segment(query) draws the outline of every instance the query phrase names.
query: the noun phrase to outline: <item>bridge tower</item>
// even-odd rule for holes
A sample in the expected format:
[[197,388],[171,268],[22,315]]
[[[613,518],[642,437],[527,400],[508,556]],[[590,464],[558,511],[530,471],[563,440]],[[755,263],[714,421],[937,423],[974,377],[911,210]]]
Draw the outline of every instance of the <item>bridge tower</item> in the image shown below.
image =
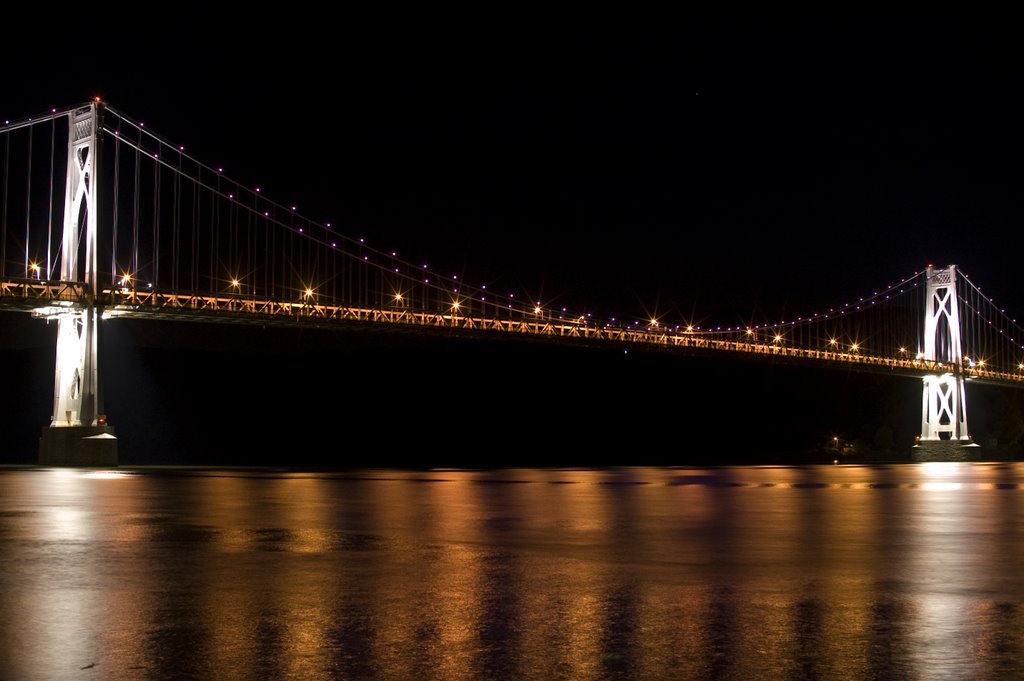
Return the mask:
[[938,269],[929,265],[926,272],[926,288],[924,338],[921,359],[936,363],[941,370],[924,377],[920,443],[914,447],[913,455],[914,461],[957,461],[970,460],[978,448],[970,439],[967,423],[959,308],[956,281],[956,265]]
[[[98,358],[102,310],[99,300],[97,253],[99,157],[100,124],[104,106],[98,101],[69,111],[69,134],[63,234],[60,258],[60,281],[84,283],[86,304],[76,307],[70,307],[48,316],[58,322],[53,411],[50,424],[44,427],[40,440],[39,465],[76,466],[109,466],[117,464],[117,441],[103,413]],[[84,233],[84,245],[79,237]]]

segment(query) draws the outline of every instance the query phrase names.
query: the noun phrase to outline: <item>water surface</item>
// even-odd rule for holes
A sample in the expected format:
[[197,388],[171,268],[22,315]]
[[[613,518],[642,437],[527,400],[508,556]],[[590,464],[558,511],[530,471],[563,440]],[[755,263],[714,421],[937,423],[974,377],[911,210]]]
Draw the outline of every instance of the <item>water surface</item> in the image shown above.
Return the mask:
[[339,473],[132,469],[116,472],[0,468],[0,680],[41,679],[866,679],[1019,679],[1024,671],[1024,575],[1024,464],[929,464],[890,466],[647,468],[592,470],[403,471],[373,470]]

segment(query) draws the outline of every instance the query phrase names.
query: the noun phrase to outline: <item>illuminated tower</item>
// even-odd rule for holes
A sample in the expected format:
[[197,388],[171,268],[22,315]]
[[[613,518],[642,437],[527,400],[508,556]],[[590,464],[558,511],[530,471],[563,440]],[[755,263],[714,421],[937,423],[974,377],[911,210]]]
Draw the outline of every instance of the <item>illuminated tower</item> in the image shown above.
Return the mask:
[[976,446],[971,442],[967,427],[965,389],[962,368],[963,357],[961,341],[959,308],[956,287],[956,265],[950,265],[945,268],[935,268],[929,265],[926,274],[926,302],[923,352],[920,359],[935,363],[937,371],[924,377],[920,445],[915,448],[914,460],[964,460],[968,458],[964,447]]
[[[49,314],[47,318],[56,320],[58,325],[55,370],[54,405],[50,425],[44,428],[40,441],[39,460],[40,465],[117,465],[116,439],[102,414],[98,359],[100,321],[102,312],[98,304],[97,267],[97,230],[98,220],[97,187],[99,175],[99,140],[102,103],[93,102],[69,112],[69,130],[67,174],[60,270],[60,281],[84,284],[84,302]],[[79,237],[84,234],[84,245]]]

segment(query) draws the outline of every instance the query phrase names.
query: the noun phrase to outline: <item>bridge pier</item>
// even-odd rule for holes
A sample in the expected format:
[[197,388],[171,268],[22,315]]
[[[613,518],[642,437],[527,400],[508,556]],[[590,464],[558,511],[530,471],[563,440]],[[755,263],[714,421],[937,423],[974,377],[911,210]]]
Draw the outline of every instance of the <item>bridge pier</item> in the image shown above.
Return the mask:
[[118,465],[118,449],[113,427],[108,425],[100,426],[74,426],[58,427],[44,426],[39,442],[39,465],[44,466],[77,467],[112,467]]
[[923,462],[966,462],[982,460],[982,448],[978,445],[969,440],[965,441],[953,440],[933,440],[929,441],[923,441],[913,447],[911,451],[911,460],[916,463]]

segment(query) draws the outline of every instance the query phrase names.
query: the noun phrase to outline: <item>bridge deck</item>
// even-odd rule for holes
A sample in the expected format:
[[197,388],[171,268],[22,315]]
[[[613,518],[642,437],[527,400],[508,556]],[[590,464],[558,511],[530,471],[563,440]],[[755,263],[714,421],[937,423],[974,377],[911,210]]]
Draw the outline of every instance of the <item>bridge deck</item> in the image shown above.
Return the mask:
[[[348,326],[369,326],[402,330],[457,332],[461,335],[514,335],[569,342],[728,353],[846,365],[854,369],[917,376],[956,371],[955,366],[907,357],[890,357],[861,352],[845,352],[772,343],[748,342],[705,332],[672,331],[654,328],[640,329],[551,319],[542,314],[533,317],[512,313],[509,318],[468,316],[447,312],[418,311],[402,308],[385,309],[318,304],[314,301],[287,302],[240,295],[212,295],[118,288],[103,290],[96,302],[103,310],[105,318],[126,317],[155,318],[227,323],[291,325],[301,323],[327,327]],[[27,311],[41,317],[55,316],[85,306],[89,300],[83,283],[13,279],[0,281],[0,309]],[[977,366],[961,368],[967,379],[987,383],[1024,387],[1024,372],[1000,370]]]

